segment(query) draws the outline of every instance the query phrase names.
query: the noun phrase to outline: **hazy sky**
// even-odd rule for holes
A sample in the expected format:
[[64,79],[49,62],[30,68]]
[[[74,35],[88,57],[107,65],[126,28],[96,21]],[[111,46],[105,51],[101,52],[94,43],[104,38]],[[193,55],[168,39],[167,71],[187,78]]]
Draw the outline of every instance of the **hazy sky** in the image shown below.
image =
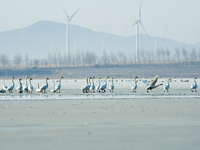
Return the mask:
[[[18,28],[21,28],[22,24],[25,27],[29,26],[34,23],[41,20],[46,20],[64,23],[66,18],[62,6],[66,9],[69,16],[70,16],[79,8],[79,12],[73,17],[72,24],[78,25],[84,27],[97,31],[107,31],[105,32],[125,36],[130,36],[136,34],[136,27],[130,27],[138,18],[139,9],[140,5],[140,0],[1,0],[0,3],[0,32]],[[169,26],[167,29],[167,38],[168,38],[187,43],[192,44],[197,42],[197,33],[195,28],[200,31],[200,0],[142,0],[142,21],[145,28],[148,34],[152,36],[164,37],[164,30],[161,26],[165,27]],[[145,32],[140,28],[141,33]]]

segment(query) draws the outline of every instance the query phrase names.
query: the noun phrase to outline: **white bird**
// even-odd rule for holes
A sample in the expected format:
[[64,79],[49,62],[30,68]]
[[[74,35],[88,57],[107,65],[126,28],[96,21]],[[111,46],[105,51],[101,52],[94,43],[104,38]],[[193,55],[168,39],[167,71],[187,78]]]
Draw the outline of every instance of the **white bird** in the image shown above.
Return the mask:
[[88,93],[90,88],[90,86],[89,81],[90,77],[87,77],[86,80],[86,85],[82,86],[81,89],[83,92],[84,93]]
[[56,93],[55,84],[54,80],[53,83],[54,83],[54,87],[55,88],[51,89],[51,93]]
[[7,88],[9,87],[5,86],[5,77],[3,80],[3,85],[2,89],[7,90]]
[[11,94],[14,88],[14,77],[12,77],[12,85],[6,89],[10,92]]
[[28,93],[28,88],[27,79],[30,77],[26,76],[25,79],[25,83],[23,87],[23,91],[27,93]]
[[192,93],[194,88],[196,93],[198,91],[196,90],[197,88],[198,87],[195,79],[197,79],[195,76],[194,80],[194,84],[191,85],[191,89]]
[[147,85],[147,89],[146,87],[147,90],[147,94],[149,89],[150,90],[151,90],[158,87],[158,86],[163,85],[162,83],[158,85],[155,85],[158,79],[158,75],[154,77],[153,81],[149,84],[150,83],[145,80],[141,80]]
[[19,82],[19,86],[17,88],[17,92],[19,93],[23,93],[23,87],[21,81],[22,79],[20,77]]
[[6,93],[6,91],[7,90],[3,89],[3,86],[2,88],[1,86],[0,93]]
[[105,79],[105,84],[101,86],[99,87],[101,88],[99,88],[102,93],[107,91],[105,90],[107,86],[107,78],[109,78],[108,75]]
[[28,90],[31,94],[33,90],[33,87],[31,83],[32,78],[29,78],[29,83]]
[[37,86],[36,93],[41,93],[41,89],[39,87],[39,83],[37,83]]
[[90,91],[94,93],[95,93],[95,89],[94,80],[95,77],[90,78],[92,79],[92,85],[90,87]]
[[49,80],[49,78],[46,78],[46,84],[41,87],[40,86],[40,90],[42,93],[46,93],[46,89],[48,88],[48,84],[47,80]]
[[114,85],[113,80],[114,78],[112,76],[112,82],[110,86],[109,87],[110,92],[113,92],[114,90]]
[[54,88],[58,94],[59,92],[60,94],[61,82],[62,77],[63,78],[62,75],[59,79],[59,84],[55,87]]
[[99,90],[101,85],[100,82],[101,77],[99,77],[98,80],[98,86],[96,88],[97,92],[100,92],[100,90]]
[[167,91],[167,93],[170,87],[169,81],[170,83],[171,79],[172,78],[168,78],[167,81],[167,85],[164,85],[164,92]]
[[133,92],[136,92],[137,86],[137,82],[139,81],[135,79],[139,77],[135,76],[134,84],[135,85],[131,87],[133,88],[131,88]]

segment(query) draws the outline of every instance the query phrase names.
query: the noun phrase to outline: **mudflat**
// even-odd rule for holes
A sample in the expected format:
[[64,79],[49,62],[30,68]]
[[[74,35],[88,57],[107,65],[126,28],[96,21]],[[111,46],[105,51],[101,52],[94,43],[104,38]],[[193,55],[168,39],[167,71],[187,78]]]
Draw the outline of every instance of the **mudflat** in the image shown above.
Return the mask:
[[162,98],[140,99],[136,98],[122,99],[94,99],[84,100],[53,100],[38,99],[8,100],[0,101],[0,149],[5,150],[35,150],[54,149],[64,150],[68,149],[73,150],[99,150],[144,149],[153,150],[157,149],[172,150],[177,150],[199,149],[200,145],[199,141],[200,137],[200,100],[198,96],[197,98]]

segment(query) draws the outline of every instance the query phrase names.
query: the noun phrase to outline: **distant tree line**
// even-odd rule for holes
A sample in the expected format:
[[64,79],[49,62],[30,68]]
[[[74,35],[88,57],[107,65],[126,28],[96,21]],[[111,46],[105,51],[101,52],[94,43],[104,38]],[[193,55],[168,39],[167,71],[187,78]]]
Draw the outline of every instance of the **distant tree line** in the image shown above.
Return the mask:
[[[95,52],[88,51],[84,52],[77,52],[74,54],[69,55],[69,59],[66,59],[66,55],[59,52],[50,53],[45,57],[47,58],[35,59],[31,59],[29,55],[27,54],[26,53],[23,57],[21,54],[15,54],[12,59],[7,55],[3,53],[0,54],[0,64],[1,64],[3,69],[4,69],[8,66],[13,67],[13,65],[15,69],[18,69],[24,67],[28,68],[37,67],[53,67],[74,66],[80,66],[101,65],[112,65],[131,64],[135,64],[135,56],[131,55],[126,55],[124,52],[120,51],[107,53],[105,49],[104,51],[103,49],[102,56],[98,56]],[[153,53],[152,50],[148,50],[140,49],[138,55],[138,62],[136,63],[154,63],[180,61],[200,61],[200,49],[197,51],[194,47],[193,49],[189,51],[184,48],[184,47],[181,49],[177,48],[172,51],[170,51],[167,47],[166,49],[162,48],[155,49]]]

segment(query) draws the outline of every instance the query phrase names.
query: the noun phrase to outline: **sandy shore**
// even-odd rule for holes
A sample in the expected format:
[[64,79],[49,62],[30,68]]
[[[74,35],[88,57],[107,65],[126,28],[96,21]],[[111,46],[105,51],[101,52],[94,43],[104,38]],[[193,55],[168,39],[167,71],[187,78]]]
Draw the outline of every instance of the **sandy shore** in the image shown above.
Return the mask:
[[0,150],[42,150],[46,149],[55,150],[55,149],[64,150],[68,149],[73,150],[99,150],[144,149],[153,150],[157,149],[176,150],[200,149],[200,145],[199,141],[200,137],[200,98],[186,99],[167,99],[127,99],[81,100],[34,100],[12,101],[0,101]]

